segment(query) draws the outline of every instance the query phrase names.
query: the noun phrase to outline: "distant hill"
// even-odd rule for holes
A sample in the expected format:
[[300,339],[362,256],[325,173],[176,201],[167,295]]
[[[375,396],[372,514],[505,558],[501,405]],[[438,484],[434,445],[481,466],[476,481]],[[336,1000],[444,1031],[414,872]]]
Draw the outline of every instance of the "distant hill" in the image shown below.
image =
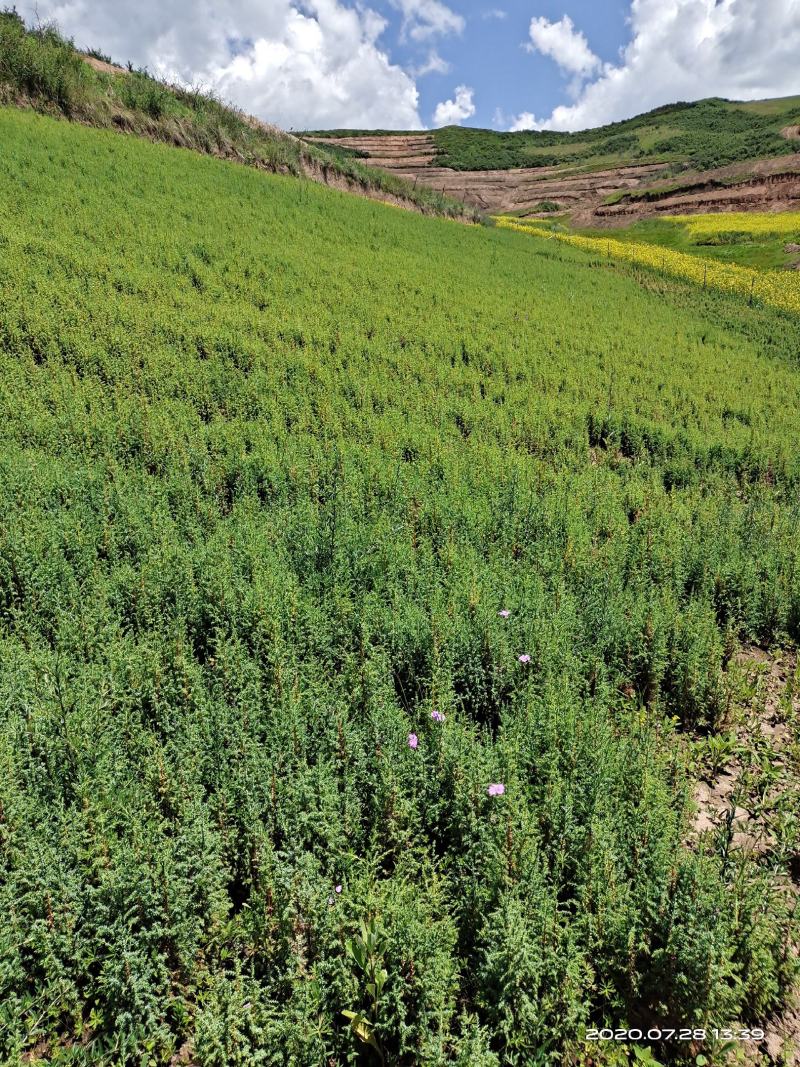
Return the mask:
[[[786,136],[786,132],[800,124],[800,96],[743,103],[714,98],[663,106],[634,118],[575,133],[544,131],[503,132],[451,125],[431,132],[438,165],[458,170],[485,170],[587,164],[603,168],[632,162],[677,161],[699,169],[709,169],[740,161],[792,154],[800,148],[800,142]],[[395,136],[387,131],[335,131],[318,131],[306,135],[314,139]]]
[[[342,149],[386,170],[461,197],[481,208],[530,214],[577,208],[583,214],[627,193],[650,188],[651,184],[669,182],[673,193],[686,181],[691,186],[718,183],[725,187],[764,173],[764,167],[751,169],[751,165],[768,160],[778,161],[765,171],[770,175],[800,171],[800,96],[738,104],[717,98],[665,106],[628,120],[577,133],[534,131],[512,133],[453,126],[429,132],[347,131],[316,131],[303,134],[307,142]],[[658,200],[658,196],[635,205],[639,213]],[[759,191],[754,200],[762,208],[764,198]],[[692,211],[692,203],[678,205]],[[737,201],[735,208],[748,207]]]

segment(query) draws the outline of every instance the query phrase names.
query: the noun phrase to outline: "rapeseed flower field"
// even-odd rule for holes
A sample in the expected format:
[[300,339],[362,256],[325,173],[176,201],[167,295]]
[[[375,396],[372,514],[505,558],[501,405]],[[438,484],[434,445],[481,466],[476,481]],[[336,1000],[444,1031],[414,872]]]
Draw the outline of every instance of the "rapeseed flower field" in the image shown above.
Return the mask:
[[684,225],[691,236],[701,242],[709,238],[713,239],[725,235],[772,236],[784,236],[788,239],[794,237],[800,239],[800,212],[733,212],[700,215],[672,216],[663,216],[663,220]]

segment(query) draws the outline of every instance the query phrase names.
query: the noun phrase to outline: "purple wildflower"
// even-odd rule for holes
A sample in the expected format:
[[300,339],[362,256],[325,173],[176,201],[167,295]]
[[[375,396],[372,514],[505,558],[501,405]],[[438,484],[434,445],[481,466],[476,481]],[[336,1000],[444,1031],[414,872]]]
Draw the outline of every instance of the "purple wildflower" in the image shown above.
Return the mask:
[[408,745],[412,750],[416,750],[418,746],[418,738],[416,734],[412,732],[408,736]]
[[511,611],[507,609],[503,609],[498,612],[498,616],[504,619],[510,618]]
[[343,888],[341,884],[337,884],[335,887],[335,893],[337,894],[341,894]]
[[531,656],[526,653],[518,656],[519,663],[525,665],[531,663]]
[[431,713],[431,719],[435,721],[440,723],[445,721],[445,715],[441,712],[437,710],[433,710]]
[[488,786],[487,792],[490,797],[499,796],[504,795],[505,791],[505,785],[502,783],[493,783]]

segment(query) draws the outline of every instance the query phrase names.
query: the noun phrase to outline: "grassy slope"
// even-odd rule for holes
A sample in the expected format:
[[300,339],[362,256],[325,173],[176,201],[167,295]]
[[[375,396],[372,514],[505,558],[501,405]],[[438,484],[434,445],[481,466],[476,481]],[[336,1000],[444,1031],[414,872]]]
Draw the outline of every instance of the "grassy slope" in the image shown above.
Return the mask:
[[[668,162],[703,169],[772,156],[797,154],[798,144],[780,137],[782,127],[800,122],[800,97],[742,105],[716,99],[663,107],[631,119],[579,133],[531,132],[506,133],[454,126],[432,132],[440,154],[436,164],[462,170],[477,170],[566,165],[586,168],[615,167],[629,163]],[[331,135],[346,136],[348,131],[331,131]]]
[[156,140],[189,148],[259,168],[298,175],[310,174],[345,183],[368,195],[396,198],[424,212],[478,220],[478,214],[451,198],[362,164],[353,154],[341,150],[327,151],[316,145],[305,144],[275,128],[254,122],[240,111],[201,91],[172,86],[139,69],[120,74],[95,70],[83,61],[82,55],[52,27],[30,31],[16,12],[0,12],[0,102],[27,102],[36,108],[96,126],[122,129]]
[[[761,867],[714,835],[695,853],[683,848],[689,791],[678,730],[717,727],[726,702],[723,662],[736,641],[798,638],[799,324],[734,300],[589,261],[582,254],[513,234],[422,218],[315,186],[32,114],[0,110],[0,804],[0,1049],[10,1063],[27,1047],[61,1048],[68,1063],[165,1062],[188,1039],[200,1064],[352,1062],[356,1046],[340,1011],[363,1011],[390,1064],[520,1064],[577,1056],[581,1024],[659,1019],[694,1023],[760,1019],[779,1004],[792,968],[786,907],[772,880],[797,847],[789,826]],[[505,797],[486,796],[493,781],[505,782]]]

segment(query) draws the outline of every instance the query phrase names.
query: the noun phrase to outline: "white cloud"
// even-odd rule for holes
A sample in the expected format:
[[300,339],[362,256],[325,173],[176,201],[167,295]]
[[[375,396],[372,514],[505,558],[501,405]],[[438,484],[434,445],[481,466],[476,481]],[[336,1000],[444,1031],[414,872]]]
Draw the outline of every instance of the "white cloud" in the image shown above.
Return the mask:
[[557,107],[548,119],[538,120],[529,113],[514,120],[530,119],[532,128],[579,130],[626,118],[666,103],[716,96],[743,100],[797,94],[800,83],[797,60],[800,55],[800,0],[631,0],[631,41],[622,52],[619,64],[604,64],[590,81],[579,89],[575,103]]
[[419,42],[437,35],[460,34],[464,28],[464,19],[439,0],[391,0],[392,5],[403,14],[402,35]]
[[484,11],[481,17],[488,20],[505,20],[507,17],[507,13],[505,10],[498,8],[492,8]]
[[445,74],[449,72],[451,68],[451,64],[441,57],[435,50],[431,50],[428,54],[427,59],[418,66],[410,71],[415,78],[424,76],[431,73]]
[[570,17],[565,15],[557,22],[552,22],[543,17],[532,19],[529,29],[531,42],[527,47],[532,51],[537,51],[553,59],[561,69],[571,74],[585,77],[596,71],[601,66],[601,61],[591,50],[584,34],[576,29]]
[[453,99],[438,103],[433,116],[434,125],[438,127],[450,125],[456,125],[475,114],[476,109],[473,98],[474,94],[474,90],[464,85],[456,87]]
[[230,0],[222,5],[208,0],[26,0],[16,4],[27,21],[55,19],[65,33],[75,37],[77,45],[97,47],[123,61],[128,59],[170,79],[210,86],[247,111],[288,128],[361,127],[421,129],[417,90],[412,76],[391,61],[378,41],[387,24],[381,16],[360,4],[353,8],[344,0]]
[[528,112],[523,112],[511,120],[512,122],[508,129],[512,132],[516,132],[540,129],[541,127],[532,113]]

